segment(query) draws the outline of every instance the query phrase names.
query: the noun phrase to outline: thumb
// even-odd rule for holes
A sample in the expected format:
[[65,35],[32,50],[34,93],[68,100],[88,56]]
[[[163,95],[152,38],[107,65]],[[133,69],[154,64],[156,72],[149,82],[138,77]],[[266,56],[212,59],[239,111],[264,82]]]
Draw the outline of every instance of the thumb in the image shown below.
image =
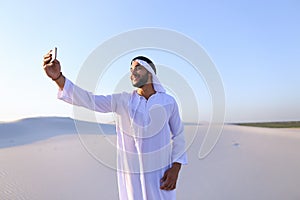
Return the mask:
[[163,182],[167,179],[167,172],[165,172],[163,177],[162,177],[160,181]]

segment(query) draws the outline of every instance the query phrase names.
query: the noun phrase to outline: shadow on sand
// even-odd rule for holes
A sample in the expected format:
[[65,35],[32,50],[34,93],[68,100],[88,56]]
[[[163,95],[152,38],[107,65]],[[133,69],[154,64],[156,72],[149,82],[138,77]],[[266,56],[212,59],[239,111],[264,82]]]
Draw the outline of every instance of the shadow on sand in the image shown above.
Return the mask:
[[75,127],[80,126],[80,130],[84,130],[84,133],[80,132],[80,134],[100,134],[111,135],[116,134],[115,129],[115,125],[105,124],[101,124],[76,120],[76,124],[74,119],[65,117],[39,117],[35,118],[29,118],[7,123],[0,123],[0,148],[4,148],[28,144],[47,139],[53,137],[63,135],[75,135],[79,133]]

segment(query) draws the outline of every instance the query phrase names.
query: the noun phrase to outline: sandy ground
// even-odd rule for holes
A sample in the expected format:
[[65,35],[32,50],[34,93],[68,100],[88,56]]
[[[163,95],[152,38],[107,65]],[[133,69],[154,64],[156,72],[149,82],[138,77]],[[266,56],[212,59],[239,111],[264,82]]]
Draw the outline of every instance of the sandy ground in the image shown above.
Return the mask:
[[[0,199],[60,200],[103,199],[118,199],[116,174],[114,169],[115,159],[115,150],[111,144],[115,144],[115,135],[110,134],[105,136],[93,133],[78,135],[71,119],[65,118],[36,118],[38,119],[24,120],[0,125]],[[208,126],[197,126],[189,125],[185,126],[188,150],[189,164],[182,168],[177,190],[177,199],[202,200],[280,200],[284,199],[291,200],[300,200],[300,186],[300,129],[272,129],[226,125],[217,144],[211,153],[203,159],[198,159],[198,153]],[[106,131],[111,132],[111,127],[105,127]]]

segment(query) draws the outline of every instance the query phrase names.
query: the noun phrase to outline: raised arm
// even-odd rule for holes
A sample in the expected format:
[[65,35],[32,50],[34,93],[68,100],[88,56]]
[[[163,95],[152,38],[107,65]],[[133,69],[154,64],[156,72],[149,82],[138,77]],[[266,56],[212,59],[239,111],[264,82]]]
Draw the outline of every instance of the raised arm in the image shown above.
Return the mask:
[[50,62],[52,57],[50,50],[45,56],[44,54],[43,65],[44,69],[48,77],[55,81],[59,88],[58,98],[68,103],[75,105],[84,107],[88,109],[93,110],[100,112],[113,112],[114,110],[112,103],[112,95],[106,95],[108,96],[100,95],[96,95],[81,88],[77,86],[70,81],[62,74],[61,70],[61,66],[59,61],[55,59],[53,62]]

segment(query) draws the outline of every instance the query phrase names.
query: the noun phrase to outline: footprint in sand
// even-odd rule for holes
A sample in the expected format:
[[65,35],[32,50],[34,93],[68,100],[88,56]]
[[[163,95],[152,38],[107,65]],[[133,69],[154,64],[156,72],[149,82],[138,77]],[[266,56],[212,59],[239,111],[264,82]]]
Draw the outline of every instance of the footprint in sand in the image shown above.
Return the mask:
[[232,141],[232,146],[235,147],[240,147],[240,143],[236,141]]

